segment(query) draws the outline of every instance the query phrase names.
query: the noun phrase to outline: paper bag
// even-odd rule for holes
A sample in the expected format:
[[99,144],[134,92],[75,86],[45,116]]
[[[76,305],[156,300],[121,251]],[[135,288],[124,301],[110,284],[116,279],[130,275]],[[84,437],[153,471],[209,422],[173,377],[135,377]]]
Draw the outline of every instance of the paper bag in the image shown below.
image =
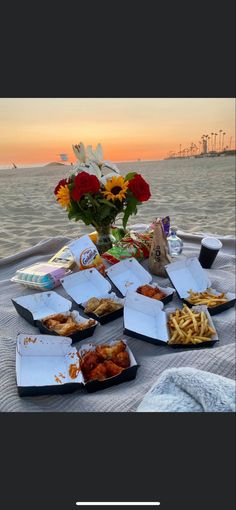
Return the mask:
[[160,276],[166,277],[165,266],[166,265],[171,262],[171,258],[169,254],[168,248],[168,244],[161,219],[159,217],[155,222],[154,227],[153,238],[151,243],[151,247],[149,257],[149,268],[151,273]]

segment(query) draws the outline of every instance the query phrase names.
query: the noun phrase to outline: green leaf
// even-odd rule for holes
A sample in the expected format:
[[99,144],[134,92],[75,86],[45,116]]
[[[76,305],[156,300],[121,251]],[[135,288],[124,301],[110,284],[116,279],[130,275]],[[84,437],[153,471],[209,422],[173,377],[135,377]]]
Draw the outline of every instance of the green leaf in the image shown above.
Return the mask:
[[133,198],[130,198],[125,211],[123,219],[123,225],[124,229],[125,229],[130,215],[135,214],[137,214],[137,205],[138,201],[134,198],[136,197],[131,197]]
[[127,174],[124,180],[127,181],[128,181],[132,180],[137,173],[135,172],[131,172]]
[[99,203],[105,204],[106,205],[112,208],[116,209],[116,206],[112,203],[109,201],[105,199],[99,199]]

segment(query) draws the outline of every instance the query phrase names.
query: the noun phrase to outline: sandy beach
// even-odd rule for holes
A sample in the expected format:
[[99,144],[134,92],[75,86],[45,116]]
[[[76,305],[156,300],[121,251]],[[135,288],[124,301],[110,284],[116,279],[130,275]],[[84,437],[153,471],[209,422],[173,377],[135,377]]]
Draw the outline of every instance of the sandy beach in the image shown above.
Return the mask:
[[[169,214],[171,219],[171,224],[186,232],[207,233],[222,235],[235,235],[235,159],[232,155],[228,157],[155,161],[124,163],[117,164],[121,173],[125,175],[129,171],[135,171],[142,174],[151,186],[152,198],[140,206],[137,216],[131,217],[129,223],[148,223],[158,216],[163,217]],[[48,238],[60,236],[75,238],[94,229],[86,227],[82,222],[69,221],[66,213],[56,202],[53,191],[58,181],[71,174],[71,167],[59,165],[36,168],[21,168],[10,170],[0,170],[0,187],[1,191],[0,214],[1,221],[0,230],[0,258],[4,257],[33,246],[39,242]]]

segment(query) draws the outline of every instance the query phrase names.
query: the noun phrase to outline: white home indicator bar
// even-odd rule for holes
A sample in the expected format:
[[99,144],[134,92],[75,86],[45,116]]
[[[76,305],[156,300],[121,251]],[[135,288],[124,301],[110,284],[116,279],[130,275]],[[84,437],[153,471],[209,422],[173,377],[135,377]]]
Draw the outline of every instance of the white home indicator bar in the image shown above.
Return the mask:
[[160,504],[160,502],[76,502],[76,505],[81,506],[159,506]]

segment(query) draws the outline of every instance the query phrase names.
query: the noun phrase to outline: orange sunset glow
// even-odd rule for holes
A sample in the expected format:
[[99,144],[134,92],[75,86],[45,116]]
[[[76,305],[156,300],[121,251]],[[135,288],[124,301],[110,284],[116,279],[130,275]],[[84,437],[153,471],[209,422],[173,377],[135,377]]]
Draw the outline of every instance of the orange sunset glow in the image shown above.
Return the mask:
[[120,99],[110,98],[106,99],[40,98],[33,99],[4,98],[0,100],[0,165],[8,165],[14,162],[18,164],[33,164],[54,161],[59,161],[59,153],[67,153],[69,161],[74,162],[75,158],[71,146],[82,141],[86,144],[96,145],[99,141],[103,145],[105,159],[116,161],[163,159],[169,151],[178,151],[180,145],[184,146],[193,143],[198,143],[203,133],[218,132],[221,128],[225,133],[225,144],[234,148],[235,144],[235,100],[230,98],[210,99],[188,98],[184,99],[166,98],[152,99]]

